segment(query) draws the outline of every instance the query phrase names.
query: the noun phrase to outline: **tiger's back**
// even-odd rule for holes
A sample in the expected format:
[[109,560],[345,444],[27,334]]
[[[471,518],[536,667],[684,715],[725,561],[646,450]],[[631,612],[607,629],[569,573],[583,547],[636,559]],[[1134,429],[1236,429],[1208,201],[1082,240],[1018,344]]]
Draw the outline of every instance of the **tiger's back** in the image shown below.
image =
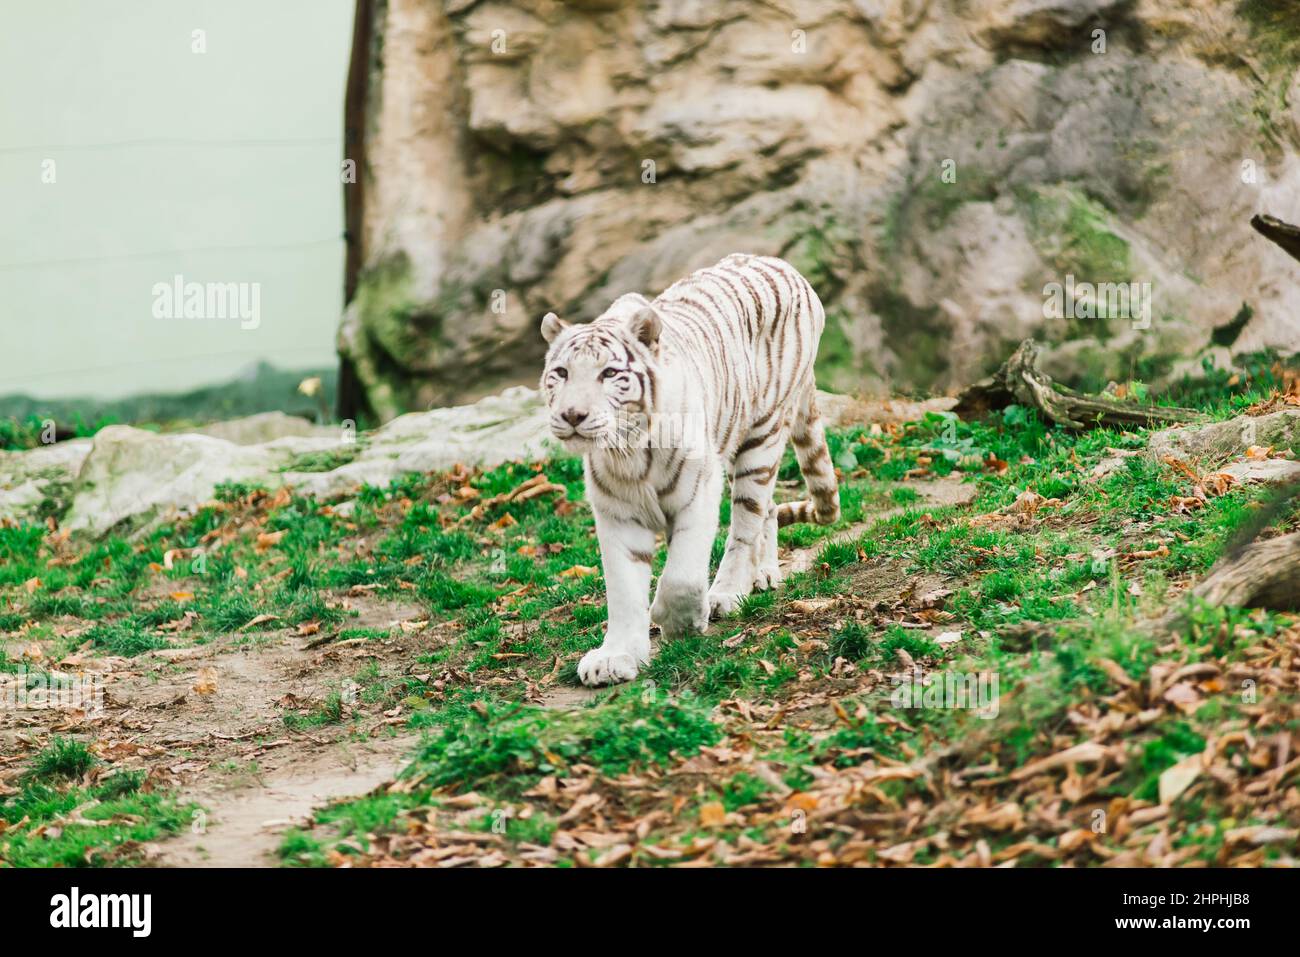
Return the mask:
[[667,396],[668,404],[694,405],[696,411],[705,412],[713,448],[728,461],[750,436],[743,434],[753,425],[792,425],[796,406],[812,387],[812,370],[825,321],[824,307],[809,283],[793,266],[781,259],[734,253],[713,266],[701,269],[666,289],[651,305],[662,315],[661,360],[690,366],[695,373],[682,381],[687,388],[675,401]]

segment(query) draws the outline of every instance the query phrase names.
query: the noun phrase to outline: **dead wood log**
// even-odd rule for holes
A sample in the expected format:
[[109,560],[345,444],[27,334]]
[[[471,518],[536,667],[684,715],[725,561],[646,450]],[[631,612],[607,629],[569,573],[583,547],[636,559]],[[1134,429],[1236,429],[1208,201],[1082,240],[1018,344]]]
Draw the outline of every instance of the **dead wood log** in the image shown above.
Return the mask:
[[1250,221],[1251,226],[1262,235],[1277,245],[1295,259],[1300,260],[1300,228],[1268,215],[1262,214],[1256,214]]
[[1254,542],[1234,554],[1229,555],[1215,565],[1207,576],[1190,593],[1209,604],[1250,608],[1255,607],[1281,611],[1300,611],[1300,531]]
[[[1300,531],[1257,542],[1256,536],[1300,495],[1300,483],[1280,490],[1237,534],[1227,552],[1191,592],[1193,596],[1211,604],[1241,607],[1258,607],[1283,611],[1300,611]],[[1300,228],[1268,215],[1256,214],[1250,221],[1251,226],[1294,258],[1300,261]]]
[[1148,406],[1109,397],[1082,393],[1057,383],[1038,367],[1038,344],[1032,339],[1025,339],[997,372],[966,389],[959,397],[953,411],[963,418],[979,417],[993,410],[1015,404],[1033,408],[1047,420],[1077,430],[1103,426],[1119,428],[1142,426],[1182,424],[1203,421],[1205,417],[1194,410],[1170,407]]

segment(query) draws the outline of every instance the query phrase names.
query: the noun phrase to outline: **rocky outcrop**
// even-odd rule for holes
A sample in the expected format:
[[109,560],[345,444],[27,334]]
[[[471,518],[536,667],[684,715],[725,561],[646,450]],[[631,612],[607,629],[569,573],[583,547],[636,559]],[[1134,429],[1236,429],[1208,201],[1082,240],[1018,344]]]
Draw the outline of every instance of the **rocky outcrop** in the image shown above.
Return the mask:
[[[56,517],[65,529],[91,536],[138,533],[211,500],[222,482],[274,488],[287,484],[302,493],[329,499],[352,496],[361,485],[383,488],[406,473],[446,470],[458,464],[489,467],[506,461],[539,461],[560,452],[550,434],[546,409],[533,388],[514,387],[471,404],[402,415],[371,432],[312,426],[304,420],[279,415],[257,416],[207,426],[199,432],[162,434],[125,426],[104,427],[91,439],[78,439],[22,452],[0,452],[0,520],[33,521]],[[948,400],[871,402],[819,392],[818,404],[828,425],[900,422],[950,407]]]
[[1229,458],[1242,455],[1252,448],[1268,448],[1293,451],[1300,455],[1300,409],[1284,409],[1259,416],[1244,416],[1203,425],[1189,426],[1161,431],[1152,435],[1148,448],[1148,453],[1158,461],[1170,457],[1198,462],[1213,466],[1221,464]]
[[[158,433],[125,426],[109,426],[94,436],[22,452],[0,454],[0,519],[29,520],[58,515],[64,528],[88,535],[137,533],[211,500],[222,483],[274,488],[285,484],[305,493],[328,497],[352,494],[362,484],[384,487],[404,473],[447,469],[458,463],[490,466],[503,461],[541,459],[554,452],[544,409],[533,389],[514,388],[471,405],[404,415],[369,433],[257,417],[209,426],[201,433]],[[256,441],[258,431],[270,440]]]
[[[1053,344],[1046,367],[1067,382],[1176,373],[1180,361],[1263,347],[1300,348],[1300,277],[1285,255],[1249,232],[1252,211],[1300,217],[1300,89],[1295,71],[1300,25],[1215,0],[681,0],[651,1],[361,0],[349,100],[349,157],[358,162],[358,183],[347,186],[350,298],[339,334],[348,406],[367,405],[381,418],[534,380],[543,347],[534,325],[545,310],[587,320],[627,290],[654,294],[684,274],[738,249],[786,256],[808,275],[828,305],[829,327],[822,348],[822,382],[837,389],[950,389],[990,371],[1026,336]],[[1102,292],[1099,319],[1087,284],[1132,282],[1151,295],[1127,306]],[[1057,282],[1079,301],[1056,314],[1044,287]]]
[[289,467],[297,454],[325,449],[338,444],[338,439],[279,439],[267,444],[241,445],[216,437],[194,433],[160,434],[127,426],[110,426],[98,432],[75,478],[69,484],[70,505],[62,524],[72,531],[98,535],[111,531],[134,531],[162,520],[171,511],[181,511],[213,498],[218,483],[278,484],[279,470]]
[[319,426],[302,417],[290,415],[279,411],[269,411],[229,420],[215,422],[195,429],[196,433],[215,437],[241,445],[260,444],[284,437],[327,436],[337,434],[337,430],[328,426]]
[[52,444],[25,451],[0,451],[0,519],[39,519],[59,513],[65,508],[72,484],[93,444],[91,439],[82,438]]

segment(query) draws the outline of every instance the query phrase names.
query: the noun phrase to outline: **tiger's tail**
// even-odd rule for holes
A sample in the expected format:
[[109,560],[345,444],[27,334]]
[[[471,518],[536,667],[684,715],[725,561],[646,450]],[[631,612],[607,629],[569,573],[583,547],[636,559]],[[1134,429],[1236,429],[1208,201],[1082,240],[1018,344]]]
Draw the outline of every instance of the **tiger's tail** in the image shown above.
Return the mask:
[[783,503],[777,507],[778,526],[799,523],[834,524],[841,517],[838,484],[826,439],[824,427],[816,402],[816,388],[810,383],[792,426],[791,437],[796,457],[808,490],[809,500]]

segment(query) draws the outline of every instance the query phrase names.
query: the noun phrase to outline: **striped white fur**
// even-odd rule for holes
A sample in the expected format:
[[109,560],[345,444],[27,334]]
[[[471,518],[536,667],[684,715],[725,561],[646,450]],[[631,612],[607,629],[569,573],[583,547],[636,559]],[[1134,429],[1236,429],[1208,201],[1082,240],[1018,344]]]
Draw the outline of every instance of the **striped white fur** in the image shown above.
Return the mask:
[[[540,385],[549,405],[551,430],[569,449],[584,455],[587,492],[594,512],[607,592],[608,622],[604,643],[580,660],[579,675],[589,686],[632,679],[650,656],[649,627],[655,621],[667,639],[705,628],[710,617],[730,613],[749,592],[778,585],[777,527],[793,521],[835,522],[839,516],[838,488],[815,400],[813,365],[826,316],[812,287],[790,264],[775,258],[735,254],[674,284],[652,302],[637,294],[623,295],[592,323],[570,325],[548,312],[541,329],[550,346]],[[775,505],[772,492],[787,439],[792,440],[811,500]],[[731,481],[731,521],[724,556],[710,588],[709,561],[718,523],[724,467]],[[648,599],[657,532],[666,534],[669,552],[651,605]]]

